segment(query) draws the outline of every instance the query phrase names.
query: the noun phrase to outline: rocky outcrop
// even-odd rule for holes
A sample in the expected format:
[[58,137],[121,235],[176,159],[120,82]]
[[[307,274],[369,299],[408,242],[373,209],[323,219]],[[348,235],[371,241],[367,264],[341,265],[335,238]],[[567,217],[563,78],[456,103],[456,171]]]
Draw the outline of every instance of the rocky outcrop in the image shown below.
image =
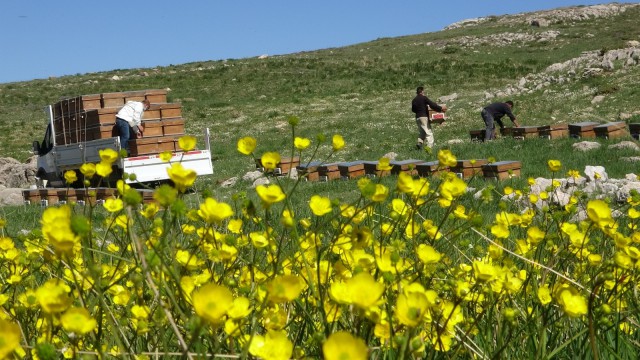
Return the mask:
[[554,24],[577,22],[593,19],[616,16],[640,4],[623,4],[613,3],[600,5],[569,7],[523,14],[507,15],[498,17],[492,16],[469,19],[464,20],[451,24],[444,28],[445,30],[452,29],[475,26],[489,20],[493,20],[500,24],[520,24],[524,23],[532,26],[543,27],[550,26]]
[[[640,65],[640,47],[626,47],[628,48],[615,49],[604,52],[600,50],[596,50],[584,52],[579,56],[560,63],[556,63],[549,66],[543,71],[539,73],[531,73],[519,79],[517,83],[513,83],[502,89],[494,91],[490,91],[485,94],[485,98],[501,97],[510,96],[542,90],[554,84],[562,84],[576,81],[582,78],[597,76],[622,68]],[[604,98],[594,99],[594,103],[604,100]]]

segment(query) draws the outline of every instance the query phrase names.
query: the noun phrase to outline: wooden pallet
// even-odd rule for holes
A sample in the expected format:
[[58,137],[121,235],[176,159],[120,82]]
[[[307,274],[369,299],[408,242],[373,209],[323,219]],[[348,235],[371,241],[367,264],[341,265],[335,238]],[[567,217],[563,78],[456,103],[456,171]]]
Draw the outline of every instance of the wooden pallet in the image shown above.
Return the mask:
[[456,166],[450,168],[450,171],[456,173],[460,178],[467,179],[472,177],[477,174],[482,173],[482,165],[488,164],[488,160],[484,159],[477,159],[475,160],[458,160]]
[[564,138],[569,136],[569,129],[567,124],[554,124],[550,125],[539,126],[538,129],[539,136],[544,138],[551,139]]
[[488,164],[482,165],[482,169],[483,175],[485,179],[491,179],[502,180],[507,179],[513,177],[519,177],[521,169],[521,161],[501,161]]
[[609,139],[618,138],[628,136],[626,129],[626,122],[610,122],[594,127],[594,131],[597,137]]

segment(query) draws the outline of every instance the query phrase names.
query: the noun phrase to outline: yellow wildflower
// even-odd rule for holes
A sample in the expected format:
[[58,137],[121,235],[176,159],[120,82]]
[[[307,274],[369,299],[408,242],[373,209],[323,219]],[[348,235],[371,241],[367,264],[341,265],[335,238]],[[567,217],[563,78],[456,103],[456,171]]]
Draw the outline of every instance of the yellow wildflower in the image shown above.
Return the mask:
[[68,332],[73,333],[77,336],[82,336],[92,331],[96,328],[97,324],[96,320],[92,318],[87,309],[78,307],[74,307],[69,309],[61,316],[60,321],[64,329]]
[[345,145],[345,143],[343,138],[341,135],[335,134],[337,135],[333,135],[332,142],[332,147],[334,151],[338,151],[342,149]]
[[103,162],[105,163],[112,164],[116,161],[118,157],[118,154],[114,149],[109,148],[105,149],[99,150],[99,155],[101,160],[101,164]]
[[194,170],[185,168],[179,163],[175,163],[169,168],[167,168],[167,173],[169,177],[174,184],[176,189],[180,192],[184,192],[188,188],[192,186],[196,179],[197,174]]
[[237,150],[241,153],[245,155],[250,155],[255,150],[256,146],[256,139],[252,137],[244,137],[240,139],[239,138],[237,145]]
[[550,171],[552,172],[556,172],[560,171],[561,167],[561,162],[558,160],[548,160],[547,164]]
[[219,325],[224,321],[224,317],[233,304],[233,296],[230,290],[223,286],[212,283],[210,283],[193,292],[192,297],[192,302],[197,315],[214,325]]
[[294,145],[296,148],[297,149],[302,151],[309,147],[311,143],[310,139],[307,138],[295,137],[294,141]]
[[21,333],[20,327],[18,325],[8,321],[4,319],[0,319],[0,359],[8,358],[11,353],[12,353],[20,347]]
[[344,331],[340,331],[330,335],[323,344],[323,354],[325,360],[343,360],[347,359],[352,360],[364,360],[368,359],[368,349],[364,341]]
[[65,182],[70,185],[71,184],[72,184],[78,180],[76,172],[73,170],[69,170],[64,173]]
[[327,214],[332,211],[331,201],[328,197],[324,197],[317,195],[313,195],[309,201],[309,205],[314,215],[318,216],[322,216]]
[[200,208],[198,211],[198,215],[206,222],[210,224],[217,224],[221,222],[227,218],[232,216],[233,212],[231,206],[223,202],[218,202],[212,198],[206,198],[202,204],[201,203]]
[[271,281],[267,285],[268,300],[274,303],[278,303],[289,302],[297,298],[300,294],[304,287],[303,281],[298,277],[294,275],[281,275],[276,277]]
[[198,140],[195,137],[187,135],[186,135],[179,138],[178,141],[179,148],[183,150],[184,151],[190,151],[194,149]]
[[268,207],[277,202],[284,200],[286,196],[283,192],[280,186],[276,184],[270,185],[259,185],[256,187],[256,191],[266,207]]
[[100,176],[104,178],[108,177],[112,172],[112,163],[107,162],[105,161],[101,161],[101,162],[95,165],[96,173]]

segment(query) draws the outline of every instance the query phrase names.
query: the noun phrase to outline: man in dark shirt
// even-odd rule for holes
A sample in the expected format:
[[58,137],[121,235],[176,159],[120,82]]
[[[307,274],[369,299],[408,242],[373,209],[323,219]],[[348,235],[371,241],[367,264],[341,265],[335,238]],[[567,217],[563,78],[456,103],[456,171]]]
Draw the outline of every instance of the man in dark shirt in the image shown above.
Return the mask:
[[485,140],[491,140],[495,139],[495,126],[494,122],[497,122],[501,129],[504,129],[504,124],[501,119],[504,115],[508,116],[516,127],[519,127],[517,120],[511,110],[513,106],[513,101],[507,101],[503,103],[498,102],[488,105],[481,111],[481,115],[484,122],[486,126],[485,135]]
[[434,137],[431,128],[431,122],[429,118],[429,108],[430,108],[439,112],[447,112],[447,106],[441,106],[437,104],[424,95],[424,87],[421,86],[416,89],[417,94],[412,103],[412,110],[415,114],[416,118],[416,122],[419,130],[419,135],[416,146],[418,150],[422,149],[426,140],[428,148],[432,148],[434,144]]

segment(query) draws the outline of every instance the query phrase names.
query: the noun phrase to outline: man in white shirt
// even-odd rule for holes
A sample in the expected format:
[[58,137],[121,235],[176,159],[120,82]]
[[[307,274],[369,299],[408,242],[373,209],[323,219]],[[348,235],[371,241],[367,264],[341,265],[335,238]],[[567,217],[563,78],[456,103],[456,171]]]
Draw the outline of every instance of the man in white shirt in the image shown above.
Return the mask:
[[129,155],[129,146],[128,142],[134,133],[136,138],[142,137],[142,132],[144,129],[142,123],[142,118],[144,111],[149,109],[151,103],[146,99],[141,102],[135,101],[129,101],[122,107],[116,115],[116,124],[119,134],[121,147],[125,149]]

